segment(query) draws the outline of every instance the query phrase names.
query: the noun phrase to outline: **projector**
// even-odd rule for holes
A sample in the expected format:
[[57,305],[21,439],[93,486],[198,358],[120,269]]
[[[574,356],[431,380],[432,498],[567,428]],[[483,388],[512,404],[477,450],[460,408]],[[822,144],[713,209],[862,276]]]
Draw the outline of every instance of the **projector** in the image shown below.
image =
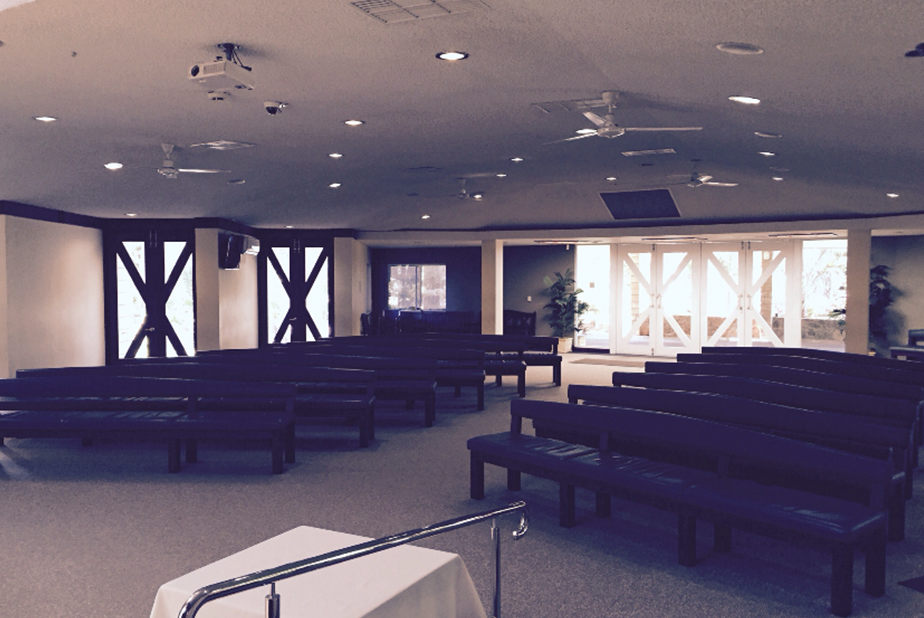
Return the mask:
[[253,84],[248,71],[233,61],[218,59],[211,62],[198,63],[189,68],[189,78],[210,90],[215,91],[232,89],[243,90],[253,90]]

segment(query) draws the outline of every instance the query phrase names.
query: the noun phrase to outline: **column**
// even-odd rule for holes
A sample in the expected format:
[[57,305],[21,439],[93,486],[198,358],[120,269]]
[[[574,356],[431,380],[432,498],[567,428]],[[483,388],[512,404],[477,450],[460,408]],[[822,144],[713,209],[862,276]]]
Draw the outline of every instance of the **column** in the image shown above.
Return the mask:
[[845,352],[867,354],[869,349],[868,321],[869,317],[869,277],[871,253],[871,229],[849,229],[847,236],[846,312]]
[[482,240],[481,265],[481,298],[482,334],[503,334],[503,244],[500,239]]

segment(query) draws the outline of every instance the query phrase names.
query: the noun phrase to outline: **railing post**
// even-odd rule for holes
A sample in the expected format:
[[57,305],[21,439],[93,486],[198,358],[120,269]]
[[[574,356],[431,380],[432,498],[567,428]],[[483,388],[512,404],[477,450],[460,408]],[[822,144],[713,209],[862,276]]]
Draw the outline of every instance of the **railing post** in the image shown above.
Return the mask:
[[494,587],[493,610],[493,618],[500,618],[501,592],[501,573],[500,569],[501,547],[501,539],[499,526],[497,524],[497,518],[493,517],[491,527],[491,536],[494,547]]
[[276,593],[275,582],[270,584],[270,593],[265,598],[265,618],[280,618],[280,596]]

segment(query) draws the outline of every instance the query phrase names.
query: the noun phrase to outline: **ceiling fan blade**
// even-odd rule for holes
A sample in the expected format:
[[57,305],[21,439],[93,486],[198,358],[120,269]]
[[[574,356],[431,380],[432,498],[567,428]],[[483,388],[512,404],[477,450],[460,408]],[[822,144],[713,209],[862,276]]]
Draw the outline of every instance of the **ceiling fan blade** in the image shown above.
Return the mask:
[[606,124],[606,120],[597,114],[593,112],[589,111],[584,111],[583,115],[597,126],[600,127],[604,126]]
[[186,173],[207,174],[226,173],[230,173],[231,170],[213,169],[182,168],[180,168],[176,171]]
[[705,183],[709,181],[713,178],[711,175],[700,175],[695,178],[700,182]]
[[661,131],[697,131],[702,130],[702,127],[620,127],[627,131],[642,131],[646,132]]
[[738,183],[713,182],[703,182],[703,184],[710,186],[725,187],[734,187],[738,186]]

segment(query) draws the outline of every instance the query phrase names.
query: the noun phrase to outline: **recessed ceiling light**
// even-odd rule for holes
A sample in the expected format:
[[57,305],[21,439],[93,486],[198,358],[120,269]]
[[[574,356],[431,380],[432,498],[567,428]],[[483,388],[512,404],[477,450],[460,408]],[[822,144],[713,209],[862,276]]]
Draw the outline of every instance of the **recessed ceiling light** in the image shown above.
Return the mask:
[[753,135],[764,138],[781,138],[783,135],[776,133],[772,133],[760,131],[755,131]]
[[499,178],[503,178],[507,177],[507,174],[503,173],[499,173],[495,175],[497,176],[495,177]]
[[516,163],[525,161],[524,160],[524,159],[520,157],[516,157],[509,159],[513,162],[517,162]]
[[899,194],[890,192],[890,193],[885,194],[890,198],[895,198],[899,197]]
[[355,127],[360,126],[364,124],[364,121],[355,119],[345,120],[344,124]]
[[759,154],[766,157],[771,157],[776,156],[776,153],[768,151],[761,151],[757,154]]
[[779,176],[774,176],[771,178],[775,181],[783,181],[784,179],[783,177]]
[[732,42],[725,42],[715,45],[717,49],[726,53],[737,55],[757,55],[763,53],[763,49],[757,46],[748,43]]
[[334,153],[330,153],[328,156],[331,158],[335,159],[339,159],[343,157],[343,154],[335,152]]
[[136,217],[137,215],[137,213],[125,213],[125,216],[130,217]]
[[456,61],[466,59],[469,57],[469,54],[465,52],[453,51],[444,51],[436,54],[436,58],[447,61]]
[[46,116],[35,116],[34,119],[41,122],[48,123],[56,121],[57,119],[56,117]]
[[606,180],[612,182],[617,180],[617,177],[611,176],[610,176],[606,178]]
[[336,182],[329,184],[329,187],[332,188],[338,188],[342,186],[342,184],[338,182]]
[[484,195],[480,193],[476,193],[472,195],[473,199],[478,200],[479,200],[483,199]]
[[284,225],[285,229],[291,229],[295,226],[291,225]]
[[121,169],[124,165],[118,162],[110,162],[105,164],[104,163],[104,167],[109,170],[115,171]]
[[428,214],[425,214],[421,216],[421,219],[426,220],[431,218],[432,217]]
[[747,105],[757,105],[761,103],[760,99],[754,97],[740,95],[728,96],[728,99],[731,101]]

